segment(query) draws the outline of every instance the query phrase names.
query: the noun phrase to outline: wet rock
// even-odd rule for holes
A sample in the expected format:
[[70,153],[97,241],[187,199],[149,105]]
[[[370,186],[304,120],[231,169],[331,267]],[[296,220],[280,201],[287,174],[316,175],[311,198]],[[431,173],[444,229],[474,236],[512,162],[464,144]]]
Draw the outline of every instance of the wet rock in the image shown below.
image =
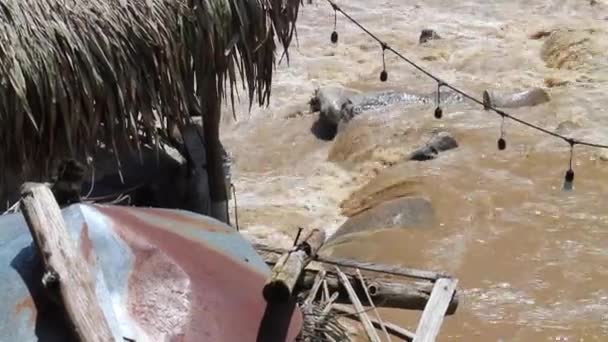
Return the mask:
[[483,95],[484,108],[492,107],[499,108],[515,108],[536,106],[550,101],[550,97],[546,90],[539,88],[534,88],[519,92],[502,92],[494,90],[485,90]]
[[410,155],[409,160],[418,161],[425,161],[434,159],[442,152],[457,148],[459,146],[455,138],[448,132],[440,132],[434,135],[426,145],[420,148],[414,152]]
[[419,44],[423,44],[429,41],[430,40],[438,40],[442,38],[437,33],[437,32],[431,29],[423,29],[419,38]]
[[542,30],[535,32],[529,36],[529,39],[533,40],[537,40],[542,39],[551,35],[552,31],[545,30]]
[[[410,106],[433,103],[436,97],[436,93],[421,95],[396,91],[387,91],[366,93],[362,93],[352,89],[337,87],[324,87],[316,90],[310,101],[310,108],[312,112],[319,112],[319,118],[311,130],[319,139],[330,140],[334,138],[338,132],[338,128],[349,122],[364,112],[375,110],[394,105]],[[453,92],[445,91],[441,93],[441,100],[443,104],[453,104],[462,102],[464,99],[460,94]]]
[[405,164],[400,164],[384,170],[361,188],[354,192],[340,204],[342,214],[348,217],[352,217],[358,214],[368,210],[382,203],[401,197],[419,197],[425,193],[424,190],[428,187],[421,180],[412,178]]
[[330,86],[328,87],[323,87],[316,90],[315,93],[309,103],[311,111],[320,113],[320,119],[331,124],[338,125],[342,119],[342,108],[352,96],[360,93],[359,91],[347,88],[334,86]]
[[337,243],[355,234],[368,233],[389,229],[427,228],[433,226],[436,220],[434,208],[431,203],[427,199],[419,197],[401,197],[380,204],[349,219],[338,229],[334,235],[329,238],[328,243]]
[[372,164],[392,165],[405,160],[409,151],[403,146],[412,146],[419,138],[411,134],[414,130],[406,117],[400,117],[389,120],[385,120],[379,117],[375,112],[358,116],[348,123],[342,122],[339,126],[337,135],[328,153],[328,161],[339,164],[343,167],[349,169],[355,169],[359,172],[361,167],[372,167]]

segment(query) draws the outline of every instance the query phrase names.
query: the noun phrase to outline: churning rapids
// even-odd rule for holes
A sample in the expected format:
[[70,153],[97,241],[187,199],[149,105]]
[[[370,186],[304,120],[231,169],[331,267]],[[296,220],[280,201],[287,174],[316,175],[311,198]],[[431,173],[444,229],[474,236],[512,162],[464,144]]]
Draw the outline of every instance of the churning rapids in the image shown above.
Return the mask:
[[[460,279],[461,304],[456,314],[447,319],[441,332],[441,341],[608,341],[608,214],[605,201],[608,195],[608,152],[577,146],[574,159],[575,189],[571,192],[561,191],[570,149],[564,142],[506,121],[505,129],[508,146],[504,152],[496,150],[501,124],[500,117],[468,102],[445,105],[443,120],[433,119],[434,105],[394,106],[366,112],[349,124],[357,125],[344,137],[331,141],[319,140],[310,131],[319,114],[309,112],[308,102],[318,86],[337,85],[364,91],[394,90],[422,94],[432,93],[437,84],[387,52],[388,83],[378,81],[382,66],[380,46],[344,18],[338,16],[339,43],[330,44],[334,12],[325,1],[317,0],[303,7],[298,27],[298,41],[290,51],[290,62],[277,66],[270,107],[248,109],[248,104],[237,105],[237,122],[228,117],[223,124],[222,138],[234,159],[233,180],[237,192],[240,226],[249,235],[273,245],[290,245],[299,226],[323,227],[331,234],[345,221],[344,200],[357,201],[355,192],[371,182],[379,198],[391,199],[390,189],[427,198],[437,214],[434,223],[406,229],[390,230],[350,238],[327,253],[387,263],[445,271]],[[337,3],[395,48],[449,82],[480,97],[486,88],[512,90],[545,87],[551,96],[550,103],[508,111],[524,119],[577,138],[608,144],[608,2],[579,0],[419,1],[392,0],[388,1],[350,0]],[[424,162],[405,162],[406,156],[436,129],[447,130],[458,140],[459,148],[441,154],[437,159]],[[385,310],[383,317],[412,328],[417,314]],[[427,28],[435,29],[443,39],[418,45],[420,31]],[[556,29],[561,36],[539,37]]]

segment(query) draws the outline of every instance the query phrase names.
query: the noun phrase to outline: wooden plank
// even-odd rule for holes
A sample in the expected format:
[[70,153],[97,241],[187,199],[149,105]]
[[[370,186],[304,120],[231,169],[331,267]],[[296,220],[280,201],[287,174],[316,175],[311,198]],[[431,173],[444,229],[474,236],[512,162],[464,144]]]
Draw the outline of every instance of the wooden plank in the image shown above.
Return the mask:
[[95,289],[95,278],[70,236],[58,205],[50,189],[45,185],[33,183],[25,183],[21,190],[21,208],[31,234],[44,264],[45,272],[42,281],[52,298],[60,298],[64,306],[68,318],[75,330],[76,337],[83,342],[100,342],[115,341],[111,329],[97,300]]
[[336,267],[336,272],[343,284],[347,291],[350,298],[352,304],[355,309],[360,320],[366,332],[370,342],[381,342],[381,341],[370,319],[362,305],[355,291],[351,285],[349,280],[346,275],[342,272]]
[[312,229],[306,236],[303,241],[295,249],[282,255],[273,268],[272,273],[263,290],[263,295],[267,302],[286,302],[293,296],[295,287],[302,273],[307,265],[314,257],[325,241],[325,231],[318,229]]
[[414,342],[434,342],[438,335],[448,307],[456,289],[458,281],[457,279],[441,278],[435,284],[431,296],[426,306],[418,325]]
[[[393,323],[384,321],[382,323],[375,319],[370,319],[375,328],[381,328],[381,324],[383,324],[387,330],[390,334],[399,338],[405,341],[411,341],[415,338],[415,334]],[[334,304],[333,309],[339,312],[347,314],[351,317],[357,318],[356,314],[356,310],[349,306],[342,304]]]

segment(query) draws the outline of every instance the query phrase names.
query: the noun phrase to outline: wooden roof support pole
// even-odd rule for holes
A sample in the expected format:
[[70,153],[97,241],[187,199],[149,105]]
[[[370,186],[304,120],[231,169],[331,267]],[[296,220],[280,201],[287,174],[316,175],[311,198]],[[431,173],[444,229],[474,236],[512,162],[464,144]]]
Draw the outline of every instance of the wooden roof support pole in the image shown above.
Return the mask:
[[58,205],[52,193],[48,187],[42,184],[32,183],[27,183],[22,186],[21,193],[21,208],[37,249],[43,261],[45,272],[42,281],[47,290],[54,292],[50,294],[61,299],[61,303],[65,308],[68,320],[75,330],[75,335],[81,342],[103,342],[114,341],[114,336],[103,312],[97,300],[95,289],[95,278],[70,236]]
[[207,81],[206,88],[205,112],[204,114],[205,120],[203,125],[204,137],[206,144],[207,169],[210,195],[210,216],[229,225],[228,204],[228,196],[223,164],[223,149],[220,138],[220,121],[221,117],[220,96],[217,91],[215,76]]

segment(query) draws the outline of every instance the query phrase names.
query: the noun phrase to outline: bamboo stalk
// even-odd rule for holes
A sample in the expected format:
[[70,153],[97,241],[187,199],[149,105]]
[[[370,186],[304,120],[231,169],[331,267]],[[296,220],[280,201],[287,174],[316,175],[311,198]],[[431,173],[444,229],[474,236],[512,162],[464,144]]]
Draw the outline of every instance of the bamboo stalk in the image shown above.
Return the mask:
[[326,275],[326,271],[322,269],[322,271],[318,273],[316,277],[315,282],[307,298],[304,303],[306,304],[304,305],[310,305],[315,299],[324,281]]
[[373,342],[381,342],[381,341],[374,327],[366,313],[360,301],[347,276],[336,267],[336,271],[343,285],[346,289],[348,293],[350,299],[356,311],[370,341]]
[[[356,268],[366,271],[376,272],[391,275],[417,279],[434,281],[441,278],[449,278],[450,276],[442,272],[429,271],[391,265],[381,265],[369,262],[365,262],[347,259],[337,258],[323,256],[319,256],[314,260],[321,263],[329,264],[343,268],[345,267]],[[258,244],[254,246],[257,250],[264,252],[270,260],[286,252],[286,250]]]
[[378,321],[380,324],[381,328],[385,335],[387,339],[387,341],[391,342],[391,340],[390,335],[389,335],[380,315],[372,299],[368,290],[368,288],[364,279],[359,269],[356,270],[358,277],[359,281],[361,282],[361,286],[363,289],[366,295],[366,297],[376,316]]
[[295,287],[302,273],[307,265],[314,257],[325,241],[325,234],[323,230],[317,229],[312,229],[306,236],[300,244],[292,251],[288,251],[281,256],[273,268],[272,273],[263,290],[264,298],[269,302],[284,302],[293,296]]
[[[389,333],[405,341],[413,341],[415,334],[393,323],[387,322],[383,322],[384,325]],[[334,304],[333,309],[339,312],[347,314],[351,317],[356,318],[358,313],[352,308],[346,305],[340,304]],[[372,324],[377,327],[380,327],[380,322],[371,318]]]

